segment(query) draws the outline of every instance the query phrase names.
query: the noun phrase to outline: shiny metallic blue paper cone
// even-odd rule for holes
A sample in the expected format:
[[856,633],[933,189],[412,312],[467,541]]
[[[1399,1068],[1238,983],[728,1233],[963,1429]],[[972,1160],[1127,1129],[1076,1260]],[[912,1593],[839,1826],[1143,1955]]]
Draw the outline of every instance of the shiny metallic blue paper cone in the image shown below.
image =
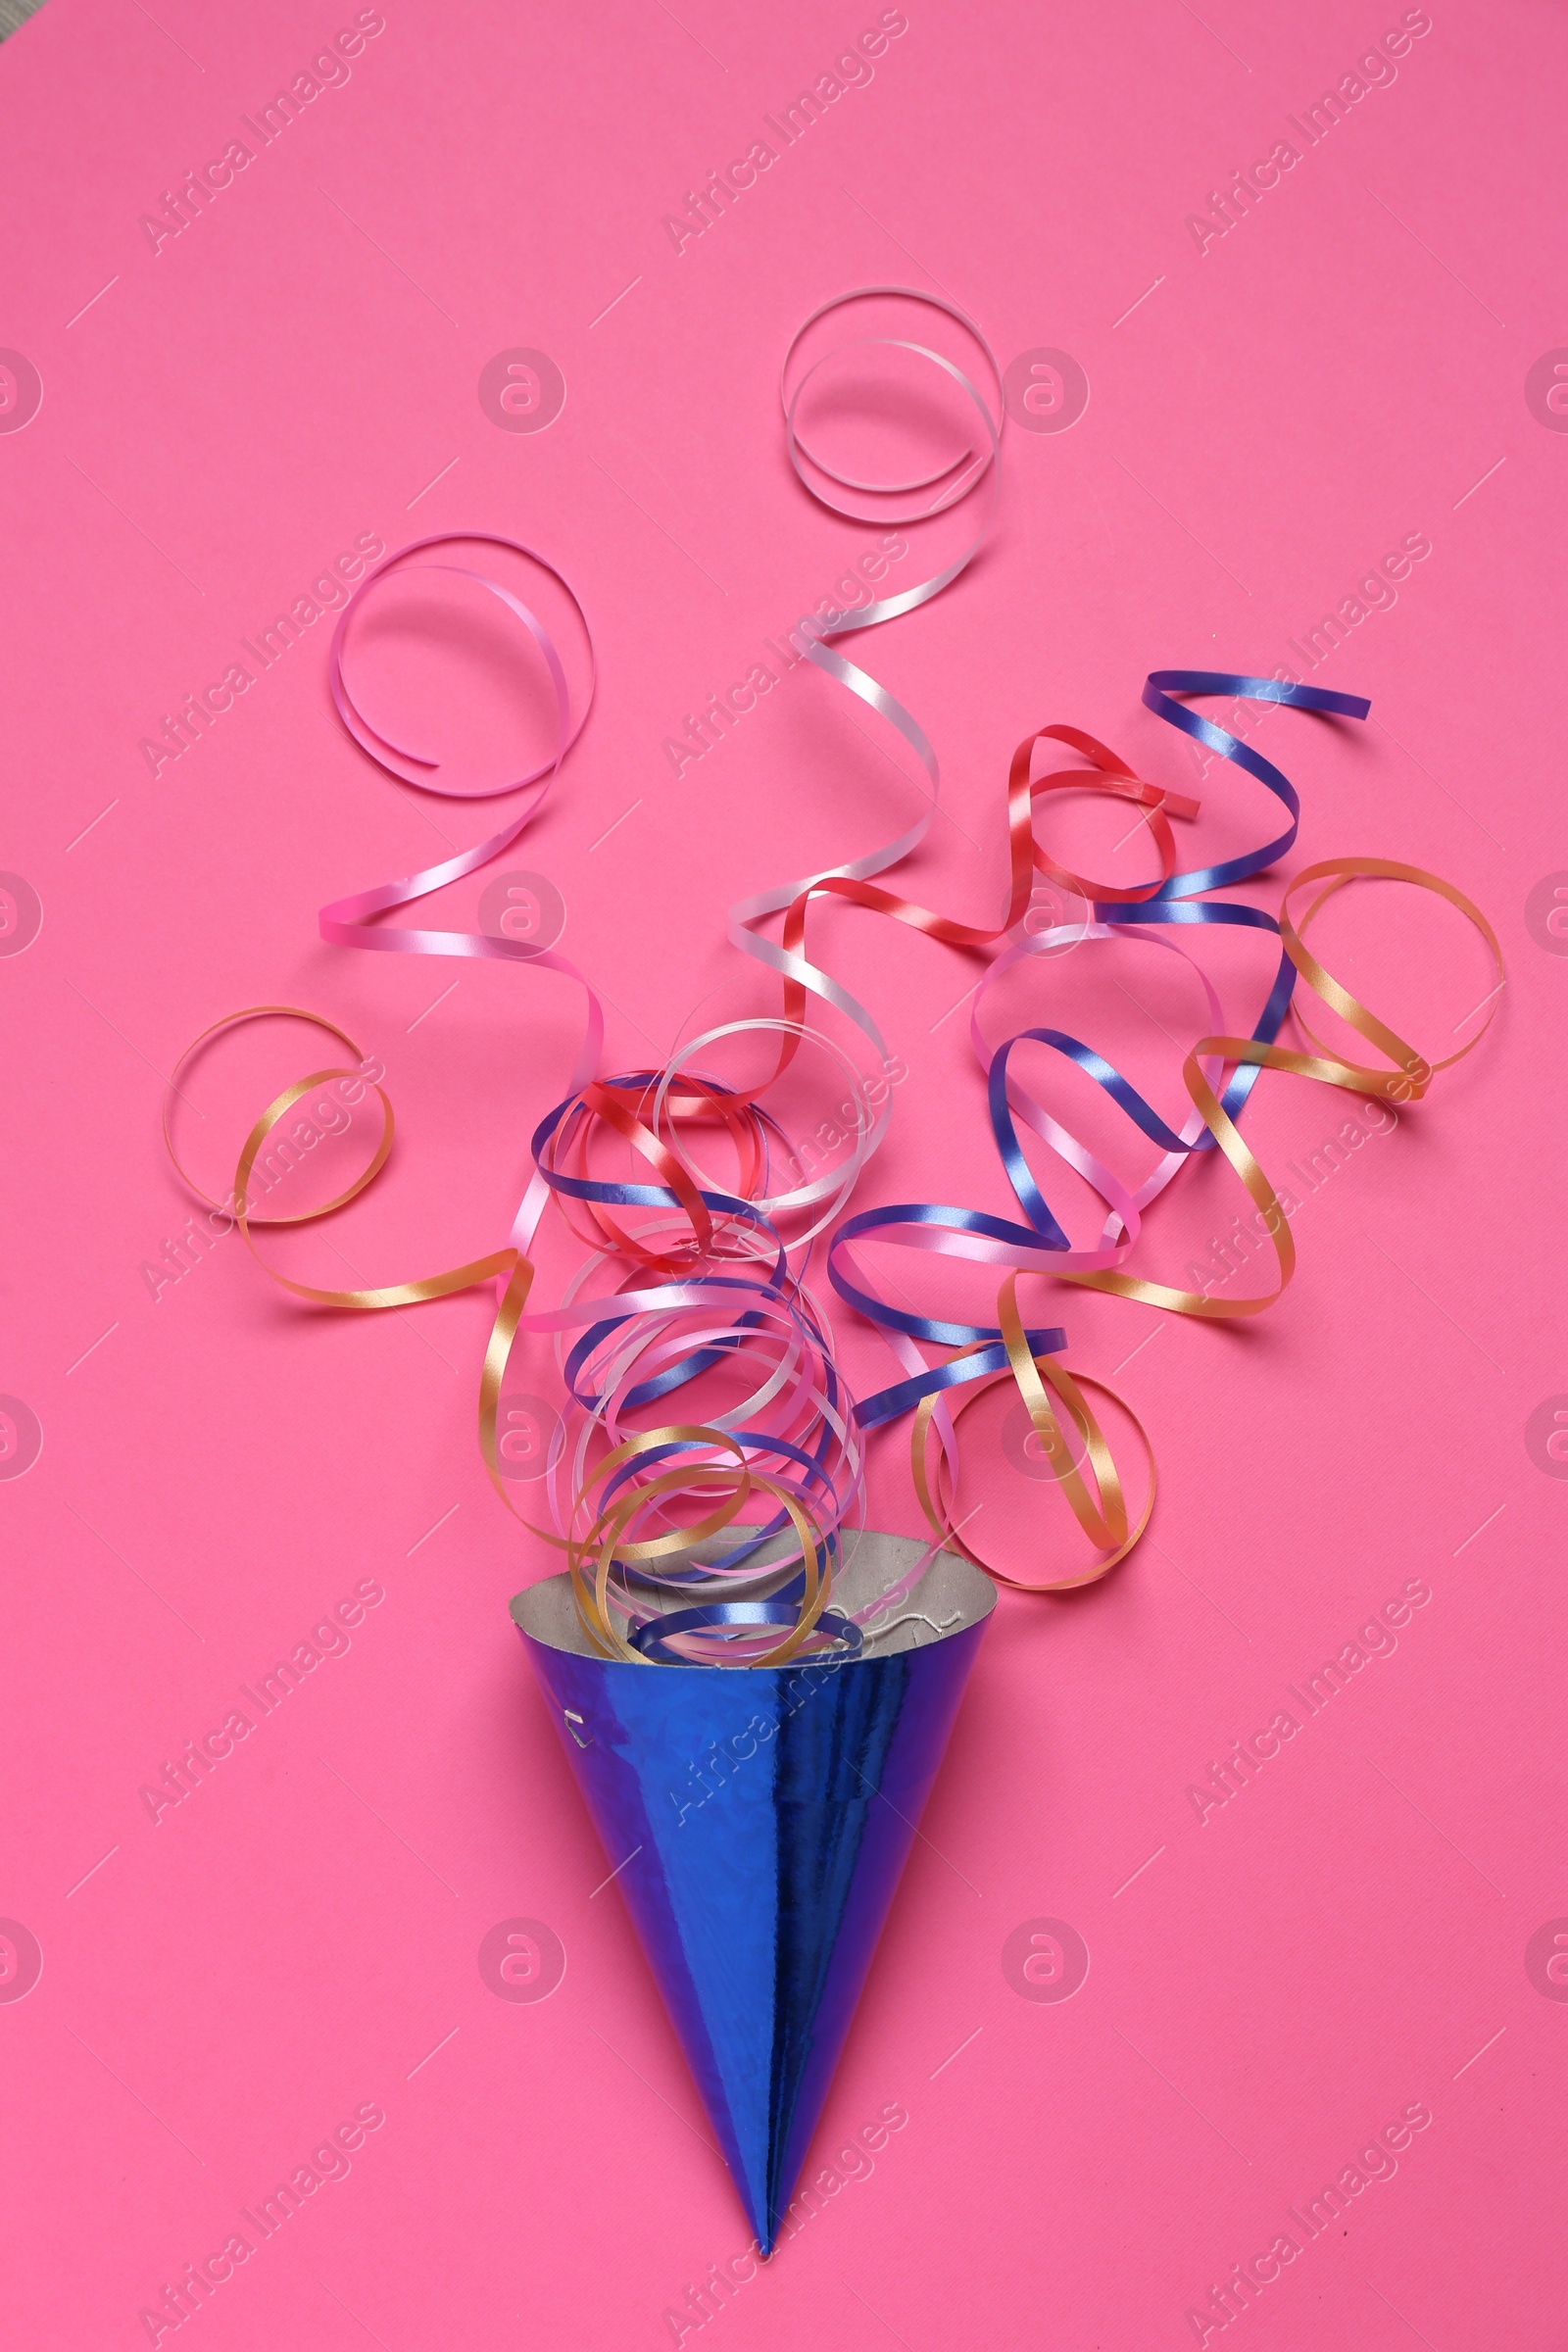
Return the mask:
[[[855,1658],[769,1669],[627,1664],[588,1654],[564,1575],[518,1593],[511,1607],[763,2253],[772,2251],[996,1593],[990,1582],[957,1556],[942,1552]],[[858,1611],[909,1570],[922,1548],[910,1540],[867,1535],[834,1584],[834,1606]]]

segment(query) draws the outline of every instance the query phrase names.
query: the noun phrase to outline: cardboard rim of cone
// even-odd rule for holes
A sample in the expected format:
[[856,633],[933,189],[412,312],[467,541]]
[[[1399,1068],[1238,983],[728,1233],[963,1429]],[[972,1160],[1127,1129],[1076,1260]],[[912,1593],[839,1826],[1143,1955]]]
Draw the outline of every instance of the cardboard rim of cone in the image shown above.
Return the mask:
[[[592,1653],[577,1618],[566,1574],[551,1576],[513,1597],[512,1614],[764,2257],[774,2250],[997,1592],[990,1579],[956,1554],[939,1550],[882,1626],[868,1619],[860,1651],[767,1668],[632,1664]],[[863,1533],[834,1582],[835,1606],[865,1611],[906,1575],[927,1547],[912,1539]]]

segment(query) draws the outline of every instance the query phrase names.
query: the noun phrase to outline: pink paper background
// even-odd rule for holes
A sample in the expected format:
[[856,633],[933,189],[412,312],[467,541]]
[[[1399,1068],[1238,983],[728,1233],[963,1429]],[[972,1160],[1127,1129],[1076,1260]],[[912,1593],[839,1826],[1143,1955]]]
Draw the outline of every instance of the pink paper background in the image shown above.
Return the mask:
[[[2,2003],[7,2339],[127,2347],[142,2310],[361,2105],[386,2118],[333,2181],[223,2284],[200,2314],[208,2346],[673,2341],[667,2310],[748,2234],[507,1619],[508,1596],[549,1563],[503,1514],[471,1435],[484,1301],[312,1320],[224,1242],[155,1300],[142,1269],[189,1207],[158,1135],[161,1073],[220,1014],[248,1003],[313,1004],[385,1060],[402,1126],[397,1159],[341,1242],[379,1280],[495,1247],[526,1165],[526,1134],[559,1096],[579,1001],[564,981],[322,949],[323,902],[473,838],[469,812],[402,793],[354,751],[330,714],[320,626],[156,782],[137,751],[187,694],[359,534],[494,526],[564,566],[589,608],[603,660],[602,699],[578,752],[514,864],[555,882],[566,938],[614,1005],[611,1063],[663,1050],[709,992],[732,1011],[762,996],[722,940],[725,906],[744,892],[855,854],[906,823],[914,798],[849,725],[839,697],[798,677],[676,782],[661,740],[743,673],[867,539],[810,507],[787,475],[773,377],[794,325],[843,287],[890,278],[951,289],[1007,361],[1065,349],[1093,386],[1069,432],[1009,431],[993,551],[973,576],[862,648],[948,763],[921,888],[971,920],[1000,903],[1002,780],[1012,744],[1064,718],[1204,795],[1221,856],[1258,840],[1258,795],[1185,751],[1138,704],[1157,663],[1267,670],[1406,532],[1432,541],[1318,680],[1374,698],[1364,732],[1275,714],[1263,745],[1298,783],[1307,811],[1297,859],[1372,851],[1429,865],[1490,911],[1511,979],[1492,1038],[1396,1131],[1367,1144],[1297,1221],[1301,1271],[1284,1305],[1241,1340],[1071,1292],[1071,1362],[1121,1383],[1160,1457],[1158,1516],[1147,1544],[1069,1605],[1004,1595],[824,2118],[820,2161],[893,2101],[908,2110],[869,2177],[845,2184],[769,2270],[684,2341],[1154,2351],[1196,2341],[1188,2311],[1416,2102],[1431,2111],[1400,2159],[1211,2342],[1277,2352],[1561,2341],[1568,2254],[1560,2228],[1567,2010],[1529,1940],[1566,1912],[1559,1655],[1567,1492],[1526,1448],[1535,1409],[1563,1391],[1560,1019],[1567,966],[1525,901],[1567,861],[1556,728],[1566,440],[1526,403],[1531,365],[1568,336],[1560,170],[1568,38],[1560,12],[1436,4],[1391,85],[1372,90],[1257,208],[1200,256],[1185,220],[1350,69],[1398,8],[1209,0],[1113,11],[912,2],[869,87],[849,93],[727,218],[678,256],[660,225],[878,13],[810,3],[769,24],[733,0],[575,13],[387,0],[385,30],[208,212],[155,255],[137,220],[354,16],[321,0],[55,0],[0,52],[1,344],[26,354],[44,384],[24,431],[0,435],[6,824],[0,852],[43,905],[26,952],[0,960],[7,1046],[1,1388],[37,1416],[43,1446],[25,1477],[2,1483],[6,1837],[0,1904],[42,1947],[41,1978]],[[851,918],[827,929],[911,1069],[861,1203],[915,1195],[1005,1209],[960,1016],[940,1022],[972,972],[946,950]],[[1437,1052],[1488,986],[1457,927],[1392,896],[1336,931],[1348,979]],[[363,1579],[383,1600],[352,1639],[183,1803],[153,1822],[138,1792]],[[1432,1597],[1244,1792],[1200,1822],[1185,1791],[1410,1579]],[[547,352],[567,404],[548,432],[497,430],[475,396],[486,362],[515,346]],[[1003,1975],[1004,1943],[1037,1918],[1070,1922],[1091,1954],[1087,1982],[1061,2003],[1026,2000]],[[567,1954],[560,1989],[510,2003],[480,1978],[496,1923],[548,1923]],[[1332,1135],[1344,1106],[1266,1076],[1249,1114],[1266,1163]],[[1215,1186],[1155,1215],[1143,1264],[1180,1268],[1238,1201]],[[245,1117],[265,1096],[197,1099],[218,1188]],[[875,1517],[917,1525],[900,1440],[874,1454]],[[1185,1035],[1182,984],[1152,970],[1144,1001]],[[839,1318],[860,1388],[887,1360]],[[1259,966],[1215,963],[1237,1016]]]

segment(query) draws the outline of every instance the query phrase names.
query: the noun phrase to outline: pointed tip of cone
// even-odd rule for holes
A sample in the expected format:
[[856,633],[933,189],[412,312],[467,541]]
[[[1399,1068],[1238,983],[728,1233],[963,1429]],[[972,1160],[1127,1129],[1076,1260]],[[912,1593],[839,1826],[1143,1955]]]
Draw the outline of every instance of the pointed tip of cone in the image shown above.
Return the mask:
[[[786,2210],[795,2186],[793,2176],[787,2182],[779,2180],[783,2154],[783,2126],[776,2114],[770,2122],[766,2145],[756,2150],[754,2163],[736,2162],[732,2157],[730,2166],[753,2235],[750,2251],[764,2263],[772,2259],[785,2232]],[[776,2182],[771,2189],[765,2183]]]

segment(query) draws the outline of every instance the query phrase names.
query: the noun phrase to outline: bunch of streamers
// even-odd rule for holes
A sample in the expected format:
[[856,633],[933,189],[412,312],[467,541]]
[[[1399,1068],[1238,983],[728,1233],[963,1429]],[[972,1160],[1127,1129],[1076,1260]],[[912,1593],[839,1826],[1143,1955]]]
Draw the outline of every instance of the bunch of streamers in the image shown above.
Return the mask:
[[[926,579],[883,600],[803,618],[794,641],[814,667],[903,738],[927,782],[917,821],[874,852],[753,896],[730,910],[730,940],[781,980],[781,1012],[712,1027],[659,1067],[601,1076],[605,1012],[589,977],[556,949],[488,934],[405,928],[381,919],[491,863],[528,827],[584,728],[594,694],[592,636],[570,585],[537,551],[488,532],[446,535],[398,550],[365,578],[340,616],[329,659],[329,688],[343,726],[373,761],[419,791],[459,798],[524,796],[504,826],[458,856],[323,907],[321,937],[363,951],[535,963],[570,976],[585,992],[584,1040],[564,1095],[531,1136],[532,1173],[504,1247],[443,1272],[372,1290],[317,1289],[268,1266],[257,1232],[340,1210],[375,1180],[393,1147],[393,1107],[380,1086],[381,1139],[364,1171],[318,1208],[270,1215],[253,1197],[252,1174],[274,1130],[314,1089],[358,1073],[359,1050],[335,1023],[286,1006],[256,1006],[216,1023],[186,1050],[165,1100],[165,1134],[181,1070],[219,1033],[283,1012],[318,1023],[350,1056],[295,1082],[262,1111],[239,1153],[229,1205],[248,1246],[272,1280],[311,1305],[376,1312],[491,1285],[496,1304],[479,1389],[479,1446],[499,1495],[514,1508],[497,1445],[503,1379],[519,1335],[554,1347],[564,1405],[543,1474],[550,1522],[531,1531],[565,1556],[584,1633],[598,1653],[632,1662],[765,1666],[858,1649],[870,1619],[888,1620],[942,1544],[1022,1591],[1059,1592],[1096,1581],[1129,1553],[1148,1525],[1155,1489],[1149,1442],[1144,1502],[1137,1518],[1087,1391],[1115,1394],[1062,1364],[1063,1331],[1027,1318],[1018,1285],[1029,1278],[1085,1286],[1182,1315],[1217,1321],[1260,1314],[1283,1294],[1295,1265],[1288,1216],[1237,1122],[1265,1068],[1406,1104],[1481,1038],[1433,1062],[1357,1001],[1311,954],[1306,933],[1328,899],[1360,880],[1396,881],[1438,896],[1474,924],[1502,978],[1499,945],[1484,914],[1453,886],[1412,865],[1360,856],[1311,863],[1291,878],[1278,913],[1221,895],[1277,867],[1297,843],[1300,803],[1282,771],[1185,699],[1223,696],[1360,720],[1367,702],[1286,679],[1156,670],[1142,698],[1153,714],[1264,786],[1285,819],[1271,840],[1224,862],[1182,872],[1171,823],[1197,817],[1197,800],[1144,780],[1096,738],[1064,724],[1042,727],[1018,744],[1005,784],[1008,899],[995,926],[963,924],[877,883],[922,843],[940,805],[940,765],[914,714],[838,647],[932,602],[969,568],[991,530],[1004,415],[1000,371],[979,328],[951,303],[902,287],[867,287],[835,298],[805,322],[786,353],[780,387],[788,460],[810,497],[839,516],[913,526],[965,509],[961,545]],[[988,959],[969,1010],[992,1134],[1017,1214],[915,1201],[842,1212],[888,1127],[892,1092],[806,1015],[813,997],[860,1033],[886,1071],[893,1062],[873,1013],[808,955],[812,910],[844,902]],[[498,598],[542,658],[557,714],[551,755],[526,773],[478,794],[376,729],[350,691],[347,664],[365,607],[410,571],[456,575]],[[1087,943],[1111,956],[1130,942],[1163,949],[1195,972],[1208,1015],[1182,1067],[1191,1111],[1173,1128],[1095,1046],[1045,1024],[989,1043],[982,1016],[990,991],[1014,967]],[[1092,1557],[1027,1586],[981,1557],[954,1516],[960,1416],[997,1382],[1012,1384]],[[877,483],[827,463],[809,420],[832,373],[875,351],[929,371],[967,419],[956,455],[910,477]],[[1247,1192],[1278,1265],[1267,1294],[1226,1299],[1152,1280],[1130,1268],[1149,1206],[1192,1161],[1219,1151]],[[865,1434],[910,1415],[912,1477],[932,1542],[906,1579],[858,1616],[833,1607],[834,1574],[865,1518]],[[1086,789],[1137,809],[1161,859],[1158,880],[1110,887],[1058,864],[1036,836],[1037,803]],[[1022,1075],[1027,1045],[1077,1067],[1158,1154],[1142,1180],[1126,1183],[1049,1110]],[[975,1262],[999,1271],[994,1322],[963,1322],[895,1304],[863,1263],[875,1244]],[[1213,983],[1177,936],[1210,924],[1269,934],[1279,945],[1275,979],[1250,1034],[1230,1035]],[[847,1090],[848,1156],[814,1175],[772,1102],[803,1050],[825,1057]],[[492,547],[532,560],[559,583],[588,645],[588,685],[574,700],[552,634],[511,587],[459,557]],[[809,356],[847,306],[895,300],[947,315],[982,357],[975,377],[928,344],[876,335]],[[835,1363],[829,1318],[806,1277],[822,1240],[831,1291],[886,1340],[902,1377],[857,1404]],[[1047,1202],[1020,1144],[1020,1123],[1095,1191],[1105,1210],[1100,1232],[1074,1242]],[[554,1306],[533,1297],[535,1237],[551,1206],[582,1246],[581,1263]],[[1383,1059],[1368,1065],[1319,1041],[1301,1010],[1302,985]],[[1027,923],[1037,877],[1085,903],[1084,919],[1036,931]],[[750,1087],[719,1076],[720,1048],[739,1037],[761,1044],[771,1071]],[[728,1156],[722,1185],[699,1161],[715,1144]],[[1046,767],[1058,744],[1083,764]],[[1278,1042],[1289,1014],[1305,1047]]]

